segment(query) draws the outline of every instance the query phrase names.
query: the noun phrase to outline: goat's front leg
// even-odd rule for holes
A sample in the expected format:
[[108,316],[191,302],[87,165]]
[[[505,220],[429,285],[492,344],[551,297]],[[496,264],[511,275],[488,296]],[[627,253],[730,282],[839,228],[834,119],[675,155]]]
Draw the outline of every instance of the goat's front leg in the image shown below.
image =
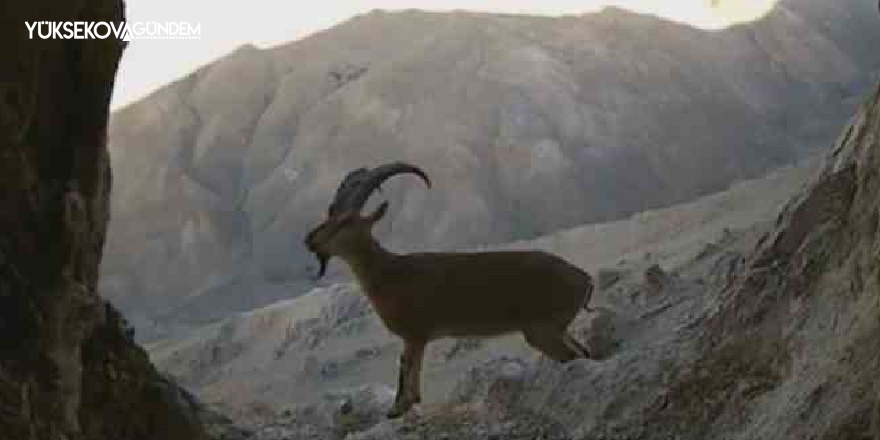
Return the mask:
[[426,343],[426,340],[405,340],[404,351],[400,359],[398,387],[394,405],[387,415],[390,418],[396,418],[401,416],[407,412],[413,405],[421,402],[420,383],[420,376]]

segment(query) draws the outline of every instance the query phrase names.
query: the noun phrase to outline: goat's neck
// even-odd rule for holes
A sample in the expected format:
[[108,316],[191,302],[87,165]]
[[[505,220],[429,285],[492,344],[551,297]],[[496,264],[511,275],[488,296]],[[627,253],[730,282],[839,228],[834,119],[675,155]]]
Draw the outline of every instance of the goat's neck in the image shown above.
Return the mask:
[[394,257],[394,254],[385,249],[382,245],[371,236],[369,236],[357,242],[346,252],[340,256],[350,267],[363,287],[368,290],[379,281],[384,268],[389,260]]

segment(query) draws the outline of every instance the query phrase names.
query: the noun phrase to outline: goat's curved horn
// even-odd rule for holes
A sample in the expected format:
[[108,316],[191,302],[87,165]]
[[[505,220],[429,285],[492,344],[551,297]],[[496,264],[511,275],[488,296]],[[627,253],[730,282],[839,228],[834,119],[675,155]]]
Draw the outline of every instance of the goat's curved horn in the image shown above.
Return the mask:
[[359,168],[348,173],[340,184],[330,205],[328,211],[329,216],[348,210],[350,205],[351,197],[358,188],[362,186],[367,177],[370,173],[367,168]]
[[342,182],[329,209],[331,215],[347,210],[360,211],[366,203],[372,193],[385,181],[394,175],[407,173],[419,176],[427,186],[431,188],[431,183],[426,173],[419,167],[402,162],[395,162],[379,166],[371,170],[362,168],[350,172]]

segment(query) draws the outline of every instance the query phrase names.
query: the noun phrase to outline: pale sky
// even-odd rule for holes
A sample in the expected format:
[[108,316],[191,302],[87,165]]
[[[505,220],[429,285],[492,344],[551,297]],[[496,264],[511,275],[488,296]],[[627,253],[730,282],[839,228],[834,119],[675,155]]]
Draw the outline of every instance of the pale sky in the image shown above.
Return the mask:
[[127,0],[128,21],[188,22],[201,25],[201,40],[136,40],[131,42],[124,54],[116,84],[112,105],[114,109],[142,98],[159,87],[174,80],[246,43],[268,47],[291,41],[341,22],[355,15],[374,9],[421,9],[438,11],[459,9],[477,11],[551,15],[578,14],[595,11],[607,5],[613,5],[639,12],[647,13],[709,29],[717,29],[733,23],[755,19],[766,13],[776,0],[490,0],[321,0],[304,2],[295,0],[257,0],[235,1],[199,0]]

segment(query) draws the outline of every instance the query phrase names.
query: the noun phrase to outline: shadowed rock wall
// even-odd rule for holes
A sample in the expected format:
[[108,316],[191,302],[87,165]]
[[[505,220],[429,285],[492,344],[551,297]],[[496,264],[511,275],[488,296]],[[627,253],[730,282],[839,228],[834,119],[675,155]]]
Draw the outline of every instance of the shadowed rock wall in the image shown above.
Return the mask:
[[204,438],[191,401],[176,386],[162,378],[151,365],[145,353],[126,336],[121,316],[102,301],[97,290],[99,268],[108,220],[111,177],[106,140],[109,101],[123,44],[116,40],[29,40],[25,22],[48,21],[123,21],[123,3],[118,0],[77,0],[69,1],[33,0],[5,4],[0,19],[0,188],[0,434],[1,438],[13,440],[94,440],[197,439]]

